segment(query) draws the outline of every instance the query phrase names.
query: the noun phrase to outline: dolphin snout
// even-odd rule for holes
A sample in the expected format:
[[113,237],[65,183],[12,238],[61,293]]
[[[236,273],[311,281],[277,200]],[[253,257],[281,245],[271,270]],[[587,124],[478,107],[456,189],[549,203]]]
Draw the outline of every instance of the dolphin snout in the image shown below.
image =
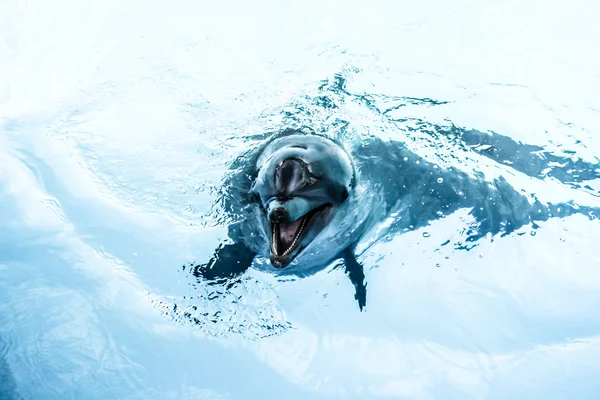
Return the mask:
[[277,223],[285,223],[289,222],[289,213],[286,208],[279,206],[280,207],[273,208],[269,213],[269,218],[270,222]]

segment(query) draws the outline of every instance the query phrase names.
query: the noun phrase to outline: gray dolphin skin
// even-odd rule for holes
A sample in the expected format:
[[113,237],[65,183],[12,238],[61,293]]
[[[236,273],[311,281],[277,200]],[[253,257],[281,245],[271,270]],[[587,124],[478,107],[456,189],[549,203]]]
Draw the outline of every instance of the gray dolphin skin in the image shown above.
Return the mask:
[[[348,149],[341,143],[315,133],[307,127],[266,134],[262,145],[239,156],[233,163],[223,186],[222,206],[232,223],[227,228],[232,243],[220,245],[207,263],[189,266],[196,278],[216,284],[240,275],[250,267],[257,256],[264,257],[273,273],[309,276],[339,259],[355,288],[355,297],[361,310],[366,306],[366,285],[363,267],[357,259],[356,246],[369,231],[369,238],[373,243],[385,236],[419,229],[460,209],[467,209],[475,222],[464,229],[467,236],[464,241],[451,244],[449,240],[441,244],[468,251],[482,238],[508,235],[526,225],[539,229],[537,222],[579,214],[595,220],[600,214],[600,209],[577,204],[573,201],[558,203],[544,203],[531,194],[514,188],[501,176],[490,180],[481,171],[466,171],[453,167],[435,165],[409,149],[404,142],[365,136]],[[533,179],[553,178],[566,188],[585,190],[593,196],[599,197],[587,183],[600,178],[600,165],[562,155],[553,154],[538,146],[520,143],[497,133],[438,126],[419,121],[424,131],[437,138],[443,137]],[[371,99],[347,93],[343,78],[337,77],[335,83],[324,89],[324,95],[314,99],[315,107],[334,107],[335,102],[354,100],[374,110]],[[432,100],[407,98],[407,103],[421,102],[435,104]],[[385,117],[388,110],[375,110]]]
[[353,188],[354,173],[350,158],[341,147],[330,140],[322,137],[294,134],[276,139],[264,149],[257,162],[258,174],[251,191],[264,211],[269,222],[270,234],[270,261],[275,268],[284,268],[330,223]]

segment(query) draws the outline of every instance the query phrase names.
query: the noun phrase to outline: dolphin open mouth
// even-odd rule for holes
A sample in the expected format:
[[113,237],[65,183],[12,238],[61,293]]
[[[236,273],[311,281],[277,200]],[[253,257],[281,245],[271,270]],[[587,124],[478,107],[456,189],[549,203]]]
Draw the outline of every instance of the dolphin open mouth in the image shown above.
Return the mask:
[[304,237],[309,230],[314,219],[318,214],[330,206],[327,204],[312,210],[303,216],[291,222],[271,222],[271,229],[272,233],[271,238],[271,261],[274,266],[281,269],[291,262],[291,258],[293,254],[300,246]]

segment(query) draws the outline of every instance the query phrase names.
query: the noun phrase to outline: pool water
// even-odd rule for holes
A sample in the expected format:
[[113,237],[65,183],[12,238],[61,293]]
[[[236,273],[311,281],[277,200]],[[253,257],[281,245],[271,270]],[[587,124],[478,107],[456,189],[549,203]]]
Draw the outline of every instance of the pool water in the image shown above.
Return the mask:
[[[455,2],[333,2],[208,4],[186,1],[176,3],[62,0],[50,3],[7,1],[0,8],[0,399],[356,399],[507,398],[596,399],[600,369],[600,247],[600,135],[600,55],[593,50],[600,35],[594,5],[581,1],[567,3],[462,0]],[[391,209],[357,245],[367,284],[366,309],[359,311],[352,283],[336,262],[307,277],[278,276],[261,267],[262,259],[230,285],[217,287],[195,279],[184,266],[206,261],[226,238],[229,221],[222,210],[223,180],[234,159],[268,139],[265,132],[304,125],[344,143],[372,164],[362,173],[385,182],[369,188],[374,203]],[[383,165],[397,167],[396,148],[412,155],[408,161],[490,185],[506,182],[489,201],[496,213],[483,217],[472,204],[438,214],[417,214],[419,225],[403,226],[406,200],[381,197],[387,183],[411,178],[409,170],[387,177]],[[547,207],[539,220],[523,219],[523,201]],[[387,143],[386,151],[367,158],[365,146],[369,139]],[[428,200],[438,199],[433,185]]]

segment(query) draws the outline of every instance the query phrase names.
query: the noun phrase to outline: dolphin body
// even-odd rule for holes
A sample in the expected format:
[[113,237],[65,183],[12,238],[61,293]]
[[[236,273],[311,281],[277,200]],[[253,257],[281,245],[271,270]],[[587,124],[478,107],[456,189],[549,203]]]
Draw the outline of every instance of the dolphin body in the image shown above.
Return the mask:
[[[220,245],[207,263],[192,266],[193,274],[200,279],[219,282],[240,275],[249,268],[257,255],[271,261],[267,266],[274,273],[307,276],[337,260],[341,261],[356,290],[355,297],[361,310],[366,304],[366,286],[363,267],[357,259],[356,245],[365,235],[393,215],[386,229],[377,231],[378,238],[395,233],[418,229],[459,209],[468,208],[477,224],[469,226],[467,242],[456,247],[469,250],[469,245],[488,235],[507,235],[527,224],[537,228],[536,222],[579,213],[594,219],[600,214],[598,209],[569,203],[545,204],[517,190],[501,177],[490,182],[481,174],[468,174],[454,167],[442,168],[424,159],[410,150],[401,142],[369,137],[349,151],[340,143],[303,128],[285,130],[272,134],[264,144],[238,157],[231,167],[231,172],[224,183],[223,203],[225,211],[233,221],[227,229],[232,243]],[[505,136],[465,130],[457,133],[472,148],[499,149],[481,154],[497,161],[508,161],[516,170],[537,178],[543,169],[551,166],[556,180],[569,184],[584,179],[572,173],[573,161],[555,156],[541,158],[532,155],[533,150],[539,154],[540,148],[529,145],[522,145]],[[590,179],[600,177],[598,165],[579,162],[576,166]],[[558,162],[562,162],[562,173],[557,168]],[[537,162],[522,162],[529,157]]]

